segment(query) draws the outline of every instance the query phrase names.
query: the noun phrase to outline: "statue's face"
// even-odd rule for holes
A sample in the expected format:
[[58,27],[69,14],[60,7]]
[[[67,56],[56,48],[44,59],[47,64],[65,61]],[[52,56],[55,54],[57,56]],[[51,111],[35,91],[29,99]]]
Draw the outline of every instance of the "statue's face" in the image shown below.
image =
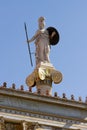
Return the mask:
[[44,29],[45,25],[45,21],[43,20],[39,20],[39,29]]

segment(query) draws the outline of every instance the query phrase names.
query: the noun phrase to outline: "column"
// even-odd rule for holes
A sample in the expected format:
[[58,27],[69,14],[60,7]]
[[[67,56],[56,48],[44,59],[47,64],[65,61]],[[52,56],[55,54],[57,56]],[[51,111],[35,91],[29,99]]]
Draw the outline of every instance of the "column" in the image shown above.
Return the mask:
[[32,122],[23,121],[23,130],[35,130],[35,124]]
[[0,130],[5,130],[5,126],[4,119],[3,117],[0,117]]

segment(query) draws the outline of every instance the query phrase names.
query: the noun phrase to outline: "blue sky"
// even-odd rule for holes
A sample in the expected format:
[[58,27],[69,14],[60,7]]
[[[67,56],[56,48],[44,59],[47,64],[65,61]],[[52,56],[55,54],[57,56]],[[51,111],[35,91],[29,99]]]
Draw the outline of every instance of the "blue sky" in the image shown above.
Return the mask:
[[[0,85],[4,84],[3,83],[3,82],[7,82],[7,87],[11,87],[12,83],[15,83],[17,88],[21,87],[20,86],[20,85],[24,85],[24,86],[27,91],[27,87],[25,83],[25,80],[28,75],[31,74],[35,67],[34,59],[35,61],[35,58],[33,54],[32,57],[34,65],[33,67],[31,67],[28,52],[24,28],[24,22],[28,23],[27,24],[28,32],[29,37],[32,37],[38,27],[38,25],[37,21],[38,17],[43,16],[46,18],[46,27],[52,26],[54,27],[59,31],[60,35],[60,39],[59,43],[55,46],[52,46],[50,56],[51,62],[57,70],[61,71],[63,75],[63,81],[59,84],[55,85],[54,83],[53,86],[53,94],[56,90],[61,98],[62,94],[62,93],[66,93],[67,97],[70,98],[70,94],[74,94],[76,100],[78,100],[79,95],[80,97],[81,95],[84,101],[87,94],[87,0],[33,0],[14,0],[16,1],[8,0],[9,1],[4,0],[0,0]],[[30,44],[31,50],[33,52],[35,51],[35,47],[33,43]]]

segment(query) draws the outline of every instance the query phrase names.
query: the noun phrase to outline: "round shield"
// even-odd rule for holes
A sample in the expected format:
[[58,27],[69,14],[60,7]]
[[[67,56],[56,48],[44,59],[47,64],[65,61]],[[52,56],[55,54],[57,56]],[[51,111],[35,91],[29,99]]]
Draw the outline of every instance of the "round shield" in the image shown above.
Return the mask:
[[47,30],[49,34],[50,44],[51,45],[56,45],[59,41],[59,34],[57,30],[53,27],[48,27]]

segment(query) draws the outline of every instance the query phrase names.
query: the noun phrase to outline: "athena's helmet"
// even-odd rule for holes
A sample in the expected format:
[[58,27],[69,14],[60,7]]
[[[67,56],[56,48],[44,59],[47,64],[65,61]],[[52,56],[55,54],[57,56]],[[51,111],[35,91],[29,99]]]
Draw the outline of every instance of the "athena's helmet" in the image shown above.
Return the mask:
[[44,21],[45,19],[42,15],[40,18],[39,16],[38,22]]
[[39,17],[38,21],[39,29],[43,29],[45,26],[45,18],[41,16],[42,17]]

